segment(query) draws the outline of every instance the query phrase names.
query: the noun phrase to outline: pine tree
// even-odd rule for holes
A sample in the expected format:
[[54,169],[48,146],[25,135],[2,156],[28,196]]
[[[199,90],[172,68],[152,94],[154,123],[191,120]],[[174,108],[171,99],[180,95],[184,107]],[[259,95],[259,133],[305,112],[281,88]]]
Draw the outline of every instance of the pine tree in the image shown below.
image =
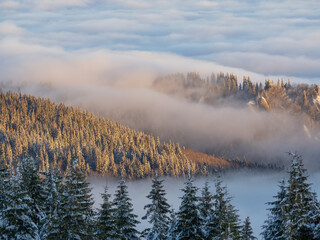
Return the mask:
[[168,225],[168,230],[167,235],[166,235],[168,240],[175,240],[177,239],[176,232],[177,223],[176,214],[173,208],[172,210],[171,208],[170,213],[170,221]]
[[45,196],[44,185],[42,180],[39,175],[38,167],[36,166],[35,159],[27,155],[21,160],[20,176],[21,178],[20,184],[20,188],[27,192],[29,197],[31,198],[29,204],[30,202],[29,209],[33,212],[32,219],[35,224],[36,224],[39,231],[38,235],[42,238],[45,230],[46,216],[45,210],[44,212]]
[[144,219],[149,219],[149,223],[153,226],[144,230],[142,234],[146,239],[151,240],[160,240],[167,239],[166,236],[170,219],[168,215],[170,211],[170,206],[167,202],[165,190],[163,188],[163,181],[165,180],[160,180],[156,174],[152,181],[152,189],[147,197],[147,198],[151,200],[150,204],[145,205],[144,209],[148,209],[146,215],[141,218]]
[[213,212],[213,197],[209,190],[209,186],[208,181],[206,181],[201,193],[201,197],[199,199],[199,206],[200,216],[205,223],[208,218]]
[[124,180],[120,179],[113,203],[115,208],[114,216],[115,222],[115,231],[117,235],[115,239],[126,240],[131,240],[138,239],[138,233],[139,233],[136,229],[136,224],[140,223],[136,219],[137,215],[133,214],[133,209],[132,205],[131,200],[128,195],[127,187]]
[[286,196],[286,189],[284,180],[282,180],[279,185],[280,189],[280,190],[276,196],[274,196],[275,200],[276,201],[266,203],[272,206],[272,207],[268,209],[270,212],[268,216],[268,218],[265,222],[265,225],[262,227],[264,230],[261,234],[265,240],[271,240],[275,239],[280,240],[285,240],[287,239],[286,232],[286,218],[285,214]]
[[204,233],[202,227],[202,221],[200,216],[200,212],[198,208],[198,199],[196,195],[198,189],[193,184],[193,180],[189,172],[189,177],[185,184],[185,188],[181,190],[185,193],[181,198],[182,199],[177,216],[177,223],[176,230],[177,240],[183,240],[192,239],[196,240],[199,239],[203,239]]
[[56,168],[51,169],[47,172],[42,172],[45,176],[44,182],[45,192],[45,200],[44,209],[46,216],[45,231],[45,238],[49,240],[50,239],[55,239],[55,233],[60,230],[56,228],[60,222],[60,217],[57,213],[62,211],[60,206],[62,198],[62,177],[59,173],[59,170]]
[[8,189],[6,192],[6,199],[5,208],[1,212],[1,216],[0,233],[1,239],[5,239],[12,240],[10,239],[28,240],[32,239],[39,240],[40,238],[39,234],[39,230],[36,222],[34,222],[35,216],[35,211],[29,206],[33,206],[33,201],[30,197],[26,189],[21,188],[21,177],[19,170],[21,170],[17,169],[17,175],[10,174],[9,184]]
[[91,189],[89,188],[89,184],[86,180],[86,176],[82,169],[77,165],[77,160],[74,160],[70,169],[66,177],[63,193],[61,199],[61,208],[59,208],[59,212],[57,214],[60,219],[56,219],[60,221],[55,228],[57,230],[51,234],[51,237],[56,237],[56,239],[64,239],[68,240],[75,239],[92,239],[93,224],[92,221],[93,213],[92,208],[93,202],[91,193]]
[[253,236],[253,231],[251,225],[251,223],[249,217],[247,217],[244,222],[244,224],[241,231],[241,240],[253,240],[257,239],[257,238]]
[[231,197],[228,196],[228,192],[226,187],[222,187],[222,181],[220,176],[218,176],[215,185],[216,189],[216,193],[213,198],[214,200],[214,214],[211,219],[215,221],[211,223],[211,229],[208,229],[209,231],[208,235],[213,235],[215,239],[229,239],[227,238],[236,239],[240,239],[240,223],[239,216],[237,213],[237,211],[231,203]]
[[287,231],[288,239],[314,239],[314,232],[316,228],[320,221],[320,217],[319,204],[316,198],[316,194],[312,192],[310,185],[307,181],[306,169],[304,168],[301,156],[294,153],[289,153],[292,157],[292,163],[291,168],[289,172],[290,176],[288,182],[287,192],[286,207],[286,217],[287,223],[286,227]]
[[114,211],[112,202],[110,200],[111,196],[108,192],[108,188],[106,184],[106,186],[104,192],[102,195],[103,201],[103,205],[102,203],[101,208],[98,216],[97,225],[96,235],[98,240],[105,240],[114,239],[116,238],[116,234],[115,229],[116,229],[114,217]]

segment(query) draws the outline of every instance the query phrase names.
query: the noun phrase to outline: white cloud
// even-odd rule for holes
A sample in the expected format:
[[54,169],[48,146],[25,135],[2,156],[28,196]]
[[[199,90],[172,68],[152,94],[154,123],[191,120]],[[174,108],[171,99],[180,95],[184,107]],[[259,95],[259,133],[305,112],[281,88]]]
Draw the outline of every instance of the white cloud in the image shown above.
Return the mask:
[[0,3],[0,10],[3,9],[7,9],[7,10],[11,9],[15,9],[20,7],[20,3],[16,1],[4,1]]
[[34,3],[40,8],[46,10],[53,10],[55,9],[69,7],[80,6],[80,7],[88,5],[91,1],[89,0],[38,0]]
[[11,35],[19,35],[23,33],[24,31],[23,29],[19,27],[15,24],[14,23],[9,21],[4,21],[6,22],[0,22],[0,36],[2,35],[6,36]]

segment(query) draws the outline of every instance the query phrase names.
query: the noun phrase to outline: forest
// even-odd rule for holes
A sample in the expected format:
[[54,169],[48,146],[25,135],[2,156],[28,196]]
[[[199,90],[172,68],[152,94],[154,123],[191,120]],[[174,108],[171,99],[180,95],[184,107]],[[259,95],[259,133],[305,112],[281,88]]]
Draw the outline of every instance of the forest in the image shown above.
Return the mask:
[[[73,159],[68,172],[64,175],[56,168],[51,168],[47,171],[39,171],[36,159],[26,155],[21,161],[18,167],[1,168],[0,175],[0,229],[1,239],[7,240],[18,239],[24,240],[41,239],[100,239],[104,240],[111,239],[127,240],[138,239],[178,240],[183,239],[228,239],[251,240],[256,239],[253,233],[249,216],[241,221],[238,214],[238,210],[232,205],[230,196],[227,188],[223,183],[221,175],[217,174],[215,180],[215,193],[210,188],[211,184],[207,181],[201,190],[196,187],[190,171],[184,186],[179,209],[174,212],[167,201],[162,179],[156,174],[153,178],[150,192],[146,197],[149,203],[144,206],[145,214],[140,220],[133,212],[132,201],[129,196],[126,183],[122,177],[112,200],[106,184],[105,190],[102,194],[103,202],[99,209],[93,209],[93,200],[91,190],[84,171],[77,159]],[[263,226],[261,235],[265,240],[278,239],[302,239],[315,240],[320,238],[320,207],[316,193],[312,191],[302,157],[294,153],[289,153],[292,158],[288,181],[282,180],[279,184],[279,191],[274,197],[274,201],[268,203],[268,216]],[[136,226],[140,221],[148,221],[150,225],[141,232],[137,231]]]
[[275,167],[271,165],[260,165],[240,158],[234,159],[219,158],[204,154],[195,152],[171,141],[162,144],[158,137],[131,129],[116,122],[99,117],[91,113],[76,108],[54,103],[48,99],[38,98],[25,94],[1,91],[0,96],[0,163],[9,166],[10,164],[17,165],[20,158],[27,154],[39,160],[39,169],[46,172],[51,165],[58,166],[60,170],[67,171],[71,163],[71,159],[77,158],[82,169],[88,172],[104,175],[136,179],[154,175],[156,170],[159,176],[180,176],[187,175],[189,167],[192,174],[198,174],[202,175],[219,170],[248,167],[253,168]]

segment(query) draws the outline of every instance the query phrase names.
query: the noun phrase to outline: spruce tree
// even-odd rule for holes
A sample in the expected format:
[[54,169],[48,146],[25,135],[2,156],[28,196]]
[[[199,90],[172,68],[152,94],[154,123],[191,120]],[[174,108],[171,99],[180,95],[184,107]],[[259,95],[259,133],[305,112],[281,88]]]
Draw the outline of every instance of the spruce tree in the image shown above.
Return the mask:
[[276,239],[281,240],[285,240],[287,239],[286,230],[286,218],[285,214],[286,196],[286,189],[284,180],[282,180],[279,185],[280,189],[280,190],[276,196],[274,196],[275,200],[275,201],[266,203],[271,206],[273,206],[272,207],[268,209],[270,213],[268,214],[268,218],[262,228],[265,230],[261,233],[261,234],[265,240],[271,240]]
[[103,199],[103,204],[102,202],[101,208],[99,212],[98,219],[96,225],[97,225],[96,234],[95,234],[98,240],[109,240],[114,239],[116,238],[116,234],[115,230],[116,230],[114,215],[114,210],[113,205],[110,199],[111,195],[108,193],[108,189],[107,184],[105,188],[103,194],[101,194]]
[[210,191],[209,190],[209,186],[208,181],[206,181],[201,193],[201,197],[199,199],[199,206],[200,216],[205,223],[208,218],[213,212],[213,197]]
[[288,239],[314,239],[315,230],[319,224],[320,218],[319,204],[316,198],[316,194],[313,192],[311,192],[311,184],[307,183],[307,178],[306,170],[303,165],[302,158],[301,156],[294,153],[288,153],[292,158],[292,164],[289,172],[290,176],[289,177],[287,190],[286,209],[286,224],[287,234]]
[[140,233],[136,229],[136,225],[140,222],[136,220],[137,215],[133,214],[133,206],[130,199],[128,195],[127,187],[123,178],[119,182],[118,188],[116,192],[115,197],[113,202],[115,210],[114,214],[115,224],[116,239],[123,240],[130,240],[139,239],[138,234]]
[[200,216],[200,212],[198,206],[198,199],[196,195],[198,188],[193,185],[193,180],[189,172],[189,177],[185,184],[185,188],[181,190],[185,193],[181,198],[182,200],[177,215],[177,219],[176,232],[177,240],[184,240],[191,239],[195,240],[199,239],[203,239],[204,233],[202,227],[202,221]]
[[62,201],[62,189],[63,191],[62,177],[59,173],[59,169],[55,168],[50,168],[48,172],[42,172],[45,176],[44,182],[45,194],[46,200],[45,198],[44,210],[47,216],[46,220],[45,229],[45,238],[49,240],[54,239],[56,234],[59,230],[60,217],[63,217],[57,213],[62,213],[61,205]]
[[211,223],[211,229],[208,229],[208,235],[214,236],[214,239],[230,239],[228,238],[235,239],[240,239],[240,223],[239,216],[237,213],[237,211],[231,203],[231,198],[228,194],[227,188],[222,186],[222,181],[219,175],[216,180],[216,184],[215,185],[216,189],[216,193],[213,198],[214,198],[214,214],[211,218],[214,222]]
[[162,240],[167,239],[166,235],[168,231],[168,226],[170,219],[168,215],[170,211],[170,206],[167,202],[165,190],[163,188],[163,181],[165,180],[160,180],[156,174],[152,181],[152,189],[147,197],[147,198],[151,200],[150,204],[145,205],[144,209],[148,211],[141,219],[147,219],[148,217],[150,223],[152,227],[148,228],[143,231],[142,236],[149,240]]
[[9,184],[6,193],[6,199],[5,208],[2,210],[1,215],[0,233],[1,239],[5,239],[12,240],[10,239],[28,240],[32,239],[39,240],[40,238],[38,225],[34,220],[36,214],[34,210],[31,206],[33,206],[33,201],[26,189],[21,188],[21,178],[20,171],[21,170],[17,169],[17,175],[10,174]]
[[251,225],[251,223],[249,217],[247,217],[244,222],[244,224],[241,231],[241,240],[253,240],[257,239],[257,238],[253,236],[253,231]]
[[91,193],[91,189],[89,188],[89,184],[86,180],[86,176],[82,169],[78,165],[76,160],[74,160],[68,173],[66,177],[64,188],[61,199],[61,208],[59,208],[59,213],[57,213],[60,219],[56,219],[60,221],[55,227],[56,231],[51,234],[52,238],[69,240],[78,239],[92,239],[93,231],[93,224],[92,220],[93,214],[92,208],[93,202]]
[[171,208],[170,213],[170,221],[168,225],[168,231],[166,236],[168,237],[165,239],[172,240],[176,240],[176,231],[177,223],[176,214],[173,208],[172,210]]

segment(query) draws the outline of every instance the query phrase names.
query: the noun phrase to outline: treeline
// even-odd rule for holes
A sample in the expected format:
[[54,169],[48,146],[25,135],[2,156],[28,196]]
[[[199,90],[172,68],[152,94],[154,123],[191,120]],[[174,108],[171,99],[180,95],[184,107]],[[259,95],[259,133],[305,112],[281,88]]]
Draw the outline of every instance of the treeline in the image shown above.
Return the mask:
[[174,74],[158,78],[154,82],[154,89],[171,94],[177,94],[197,102],[201,101],[211,105],[228,104],[238,104],[242,102],[246,105],[250,100],[252,105],[265,110],[283,110],[288,111],[293,114],[303,114],[311,120],[316,121],[320,121],[320,86],[315,84],[311,85],[305,84],[292,84],[290,80],[278,79],[276,83],[273,80],[267,79],[264,84],[255,82],[248,77],[243,77],[242,81],[238,81],[238,77],[233,74],[226,74],[222,73],[216,74],[212,73],[210,77],[202,78],[199,73],[191,72],[186,75],[180,74]]
[[[256,239],[253,235],[250,221],[248,216],[242,224],[237,211],[231,203],[231,198],[219,175],[215,181],[215,194],[211,192],[207,181],[199,194],[190,173],[184,187],[179,209],[175,212],[168,203],[162,181],[157,175],[153,176],[151,191],[147,196],[149,203],[145,205],[145,215],[141,218],[148,221],[150,226],[141,232],[137,231],[138,218],[133,212],[132,200],[129,198],[126,182],[121,178],[112,201],[107,187],[102,195],[103,203],[98,211],[93,210],[93,201],[90,188],[85,175],[77,160],[72,161],[69,171],[64,178],[56,168],[43,172],[38,172],[34,158],[27,157],[23,159],[16,170],[4,168],[0,170],[0,236],[6,240],[17,239],[26,240],[41,239],[45,240],[54,239],[127,240],[138,239],[163,240],[202,239],[222,239],[251,240]],[[302,157],[292,153],[292,163],[287,184],[282,181],[280,185],[280,191],[275,197],[275,201],[270,203],[269,214],[261,234],[265,239],[303,240],[301,239],[315,240],[320,238],[320,206],[315,193],[311,191],[307,178],[306,170],[303,166]]]
[[71,160],[77,158],[82,169],[86,172],[91,171],[101,175],[122,176],[126,178],[141,178],[153,175],[156,170],[159,175],[177,176],[187,174],[189,166],[193,174],[202,174],[215,169],[204,163],[196,163],[190,160],[183,154],[182,149],[178,144],[171,142],[161,144],[159,138],[156,139],[151,135],[136,131],[117,123],[97,117],[90,113],[60,104],[56,104],[47,99],[15,93],[1,91],[0,96],[0,164],[4,163],[7,167],[11,164],[17,165],[20,158],[26,154],[31,156],[39,161],[39,167],[41,171],[47,171],[51,165],[58,166],[61,170],[66,171],[70,168]]

